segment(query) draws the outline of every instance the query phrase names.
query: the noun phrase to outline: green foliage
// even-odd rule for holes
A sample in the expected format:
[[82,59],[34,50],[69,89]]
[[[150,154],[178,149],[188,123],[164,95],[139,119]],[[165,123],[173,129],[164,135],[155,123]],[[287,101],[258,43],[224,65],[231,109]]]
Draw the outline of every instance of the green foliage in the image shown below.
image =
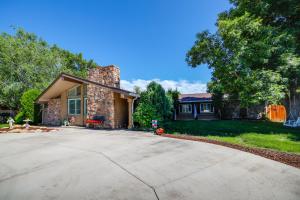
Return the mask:
[[134,121],[139,123],[141,126],[145,127],[149,127],[151,124],[151,120],[156,119],[160,121],[162,120],[171,118],[172,112],[172,99],[168,98],[165,92],[165,91],[161,85],[155,82],[151,82],[147,87],[146,91],[141,92],[140,97],[140,101],[134,114]]
[[18,112],[18,113],[15,117],[15,123],[20,124],[24,123],[23,120],[25,120],[25,117],[23,112],[22,111]]
[[64,72],[83,77],[87,76],[87,70],[95,66],[95,64],[92,60],[88,61],[84,60],[81,54],[74,54],[68,51],[62,49],[55,45],[51,46],[45,41],[35,35],[35,34],[26,32],[22,29],[16,29],[14,35],[10,35],[6,33],[1,33],[0,38],[0,105],[13,109],[19,110],[20,100],[23,93],[29,89],[37,89],[41,91],[47,87],[51,81],[52,81],[62,72]]
[[218,31],[214,34],[204,31],[198,34],[195,44],[187,54],[186,60],[191,66],[196,67],[202,64],[208,64],[213,70],[211,83],[208,85],[209,91],[219,94],[228,94],[236,97],[240,100],[243,107],[261,103],[280,103],[285,96],[295,95],[296,91],[300,84],[300,23],[299,7],[296,0],[261,0],[257,1],[245,0],[231,0],[234,6],[228,11],[219,14],[217,23]]
[[140,95],[142,91],[140,87],[138,86],[134,86],[133,90],[135,93]]
[[146,91],[141,93],[141,102],[144,102],[153,105],[156,110],[158,114],[162,119],[166,119],[171,117],[172,112],[171,111],[171,106],[172,106],[170,101],[167,97],[165,91],[161,85],[153,81],[147,86],[147,90]]
[[133,115],[134,121],[139,123],[140,126],[146,128],[151,127],[151,121],[154,119],[161,121],[161,116],[158,115],[157,111],[153,105],[142,102],[142,103],[139,104],[136,110]]
[[180,93],[177,89],[173,90],[172,89],[168,89],[167,93],[166,94],[167,97],[169,102],[170,102],[171,108],[171,112],[174,113],[176,108],[178,107],[178,100]]
[[20,101],[21,105],[21,112],[22,112],[24,117],[29,119],[32,120],[34,119],[34,102],[40,93],[40,91],[36,89],[31,89],[23,93],[23,94]]

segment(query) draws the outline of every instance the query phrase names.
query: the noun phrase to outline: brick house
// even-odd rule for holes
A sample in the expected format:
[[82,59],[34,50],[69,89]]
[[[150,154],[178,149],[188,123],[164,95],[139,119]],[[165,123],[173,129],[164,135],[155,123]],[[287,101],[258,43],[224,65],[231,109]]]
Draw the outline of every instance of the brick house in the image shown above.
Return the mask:
[[72,118],[74,119],[74,125],[84,126],[86,119],[89,119],[96,115],[99,116],[104,116],[105,120],[104,125],[105,128],[130,128],[133,126],[132,115],[134,102],[138,95],[127,90],[120,89],[120,72],[119,68],[113,65],[103,67],[97,67],[89,70],[87,79],[85,79],[74,76],[68,74],[62,73],[54,80],[50,86],[43,91],[41,95],[37,98],[36,102],[42,105],[42,123],[46,125],[59,125],[63,123],[63,121]]

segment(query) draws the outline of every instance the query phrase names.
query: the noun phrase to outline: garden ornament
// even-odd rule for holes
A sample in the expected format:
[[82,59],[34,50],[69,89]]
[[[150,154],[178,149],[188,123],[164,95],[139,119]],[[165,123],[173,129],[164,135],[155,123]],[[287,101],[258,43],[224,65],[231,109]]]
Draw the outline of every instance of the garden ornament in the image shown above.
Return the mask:
[[14,121],[12,117],[9,117],[7,121],[7,122],[9,125],[9,129],[13,129],[13,125],[15,121]]

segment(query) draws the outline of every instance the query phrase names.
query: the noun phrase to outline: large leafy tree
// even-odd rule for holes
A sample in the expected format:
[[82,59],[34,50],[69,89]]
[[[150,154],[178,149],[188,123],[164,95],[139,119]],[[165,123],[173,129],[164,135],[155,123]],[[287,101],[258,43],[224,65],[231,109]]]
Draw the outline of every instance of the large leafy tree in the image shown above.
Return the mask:
[[95,64],[92,60],[88,61],[84,60],[81,54],[75,54],[62,49],[55,45],[50,45],[42,39],[37,37],[35,34],[26,32],[22,29],[15,29],[15,34],[11,35],[3,32],[0,36],[0,107],[7,107],[13,109],[19,109],[20,99],[23,93],[29,89],[34,89],[43,90],[59,73],[64,72],[70,73],[82,77],[86,76],[88,69],[95,66]]
[[218,28],[217,32],[211,33],[204,31],[198,34],[195,44],[187,54],[186,60],[191,66],[196,67],[202,64],[206,64],[213,69],[212,78],[211,82],[208,86],[209,90],[217,96],[222,96],[225,92],[229,97],[241,100],[241,105],[245,107],[255,104],[264,103],[279,103],[286,97],[290,99],[296,96],[300,83],[300,9],[299,2],[295,0],[230,0],[233,6],[230,10],[220,13],[216,24]]

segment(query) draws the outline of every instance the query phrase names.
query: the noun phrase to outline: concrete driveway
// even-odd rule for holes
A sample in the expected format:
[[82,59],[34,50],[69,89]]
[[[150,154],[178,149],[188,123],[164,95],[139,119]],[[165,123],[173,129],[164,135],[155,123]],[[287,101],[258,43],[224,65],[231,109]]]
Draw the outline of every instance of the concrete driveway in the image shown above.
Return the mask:
[[247,153],[225,147],[205,143],[173,139],[156,136],[146,133],[117,130],[113,131],[92,130],[67,128],[53,133],[11,134],[0,134],[0,199],[9,200],[28,199],[32,200],[53,199],[105,199],[126,199],[130,200],[157,199],[169,199],[173,200],[180,199],[195,199],[232,200],[251,199],[255,200],[280,199],[286,200],[293,199],[300,200],[300,170],[280,163]]

